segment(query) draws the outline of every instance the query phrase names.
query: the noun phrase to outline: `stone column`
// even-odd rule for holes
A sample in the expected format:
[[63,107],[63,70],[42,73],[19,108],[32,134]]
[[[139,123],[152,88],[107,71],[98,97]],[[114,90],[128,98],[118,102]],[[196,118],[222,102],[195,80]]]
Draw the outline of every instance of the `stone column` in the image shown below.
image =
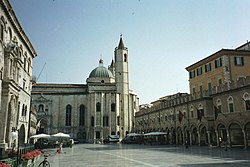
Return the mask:
[[185,142],[185,132],[184,134],[182,130],[181,132],[181,141],[183,146]]
[[211,133],[208,129],[207,133],[208,141],[208,146],[211,146],[211,138],[210,133]]
[[226,129],[227,137],[227,141],[230,148],[231,146],[230,134],[229,129]]
[[169,132],[169,143],[172,144],[172,130],[170,134]]
[[192,144],[192,131],[190,131],[189,135],[190,143],[190,147]]
[[177,130],[176,129],[175,142],[178,146],[179,144],[179,140],[178,137],[179,139],[179,134]]
[[221,147],[221,144],[219,138],[218,132],[219,131],[215,130],[216,137],[217,147]]
[[244,129],[242,129],[242,131],[244,139],[244,148],[247,149],[247,137],[246,133]]
[[188,140],[189,142],[189,146],[190,144],[190,131],[187,130],[186,133],[185,140]]
[[198,131],[197,130],[198,142],[199,147],[201,145],[200,142],[201,144],[200,139],[200,132]]

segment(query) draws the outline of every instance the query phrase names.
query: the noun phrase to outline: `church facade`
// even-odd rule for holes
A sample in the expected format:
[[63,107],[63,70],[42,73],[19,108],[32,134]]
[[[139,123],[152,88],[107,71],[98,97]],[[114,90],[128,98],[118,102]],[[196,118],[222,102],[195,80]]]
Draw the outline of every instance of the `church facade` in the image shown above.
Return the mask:
[[135,112],[139,110],[139,100],[136,94],[129,90],[128,52],[128,50],[124,45],[122,37],[121,36],[118,47],[115,48],[115,60],[113,60],[108,68],[104,67],[102,58],[99,61],[99,66],[91,71],[86,81],[86,84],[49,84],[35,83],[32,89],[32,106],[37,109],[38,121],[39,129],[38,133],[42,133],[53,134],[59,132],[63,132],[71,135],[71,137],[82,142],[88,142],[92,143],[102,139],[110,135],[119,135],[121,139],[128,133],[134,131],[134,118]]

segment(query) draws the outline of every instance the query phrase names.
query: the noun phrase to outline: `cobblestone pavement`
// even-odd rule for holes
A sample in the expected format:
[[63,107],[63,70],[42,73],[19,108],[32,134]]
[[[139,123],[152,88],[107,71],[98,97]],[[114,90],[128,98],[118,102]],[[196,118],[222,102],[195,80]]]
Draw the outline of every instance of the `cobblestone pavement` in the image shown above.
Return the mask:
[[[121,167],[192,167],[232,167],[230,166],[239,167],[250,167],[250,150],[245,150],[241,148],[231,148],[226,151],[222,148],[198,147],[190,147],[186,149],[182,146],[177,146],[161,145],[157,146],[139,145],[133,145],[111,144],[104,145],[102,144],[77,144],[70,148],[63,148],[63,153],[59,154],[55,154],[55,149],[48,149],[44,151],[50,155],[48,159],[52,167]],[[42,158],[37,162],[35,167],[42,161]]]

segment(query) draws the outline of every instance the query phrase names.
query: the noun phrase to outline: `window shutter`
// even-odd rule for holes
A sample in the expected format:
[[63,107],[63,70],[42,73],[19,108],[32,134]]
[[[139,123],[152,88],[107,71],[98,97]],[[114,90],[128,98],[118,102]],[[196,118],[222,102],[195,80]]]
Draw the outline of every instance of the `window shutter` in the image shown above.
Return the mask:
[[237,65],[237,57],[234,57],[234,65]]
[[244,64],[244,57],[241,57],[242,67]]

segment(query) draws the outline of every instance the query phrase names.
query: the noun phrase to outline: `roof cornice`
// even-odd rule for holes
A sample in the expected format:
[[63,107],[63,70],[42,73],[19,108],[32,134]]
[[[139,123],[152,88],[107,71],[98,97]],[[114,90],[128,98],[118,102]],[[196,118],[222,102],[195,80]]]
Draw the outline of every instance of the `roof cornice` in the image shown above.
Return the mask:
[[3,6],[3,11],[4,11],[9,20],[11,25],[12,25],[19,37],[26,46],[28,50],[34,59],[37,55],[37,54],[35,50],[30,41],[26,35],[19,22],[8,0],[1,0],[1,3],[0,1],[2,8]]
[[191,69],[196,68],[202,65],[207,62],[211,62],[210,61],[220,57],[224,55],[250,55],[250,51],[246,50],[242,50],[228,49],[222,49],[209,56],[189,66],[185,68],[188,71],[193,70]]

